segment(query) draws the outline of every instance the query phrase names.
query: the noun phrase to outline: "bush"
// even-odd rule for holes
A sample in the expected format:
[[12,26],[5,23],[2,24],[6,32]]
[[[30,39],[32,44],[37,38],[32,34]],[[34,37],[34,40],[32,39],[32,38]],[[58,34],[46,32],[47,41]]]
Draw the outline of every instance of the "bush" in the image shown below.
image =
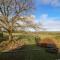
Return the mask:
[[46,50],[47,52],[54,53],[58,53],[58,48],[52,45],[49,46],[51,47],[47,47]]

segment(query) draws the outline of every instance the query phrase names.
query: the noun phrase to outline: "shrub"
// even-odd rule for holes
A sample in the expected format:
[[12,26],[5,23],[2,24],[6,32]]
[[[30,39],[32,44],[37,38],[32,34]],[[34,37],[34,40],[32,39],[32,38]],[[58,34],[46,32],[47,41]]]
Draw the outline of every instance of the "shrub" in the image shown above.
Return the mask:
[[46,50],[47,52],[54,53],[58,53],[58,49],[55,45],[51,45],[47,47]]
[[58,48],[56,42],[57,44],[56,40],[55,40],[52,38],[46,38],[42,40],[37,44],[41,47],[47,48],[45,49],[49,52],[56,53],[58,52]]

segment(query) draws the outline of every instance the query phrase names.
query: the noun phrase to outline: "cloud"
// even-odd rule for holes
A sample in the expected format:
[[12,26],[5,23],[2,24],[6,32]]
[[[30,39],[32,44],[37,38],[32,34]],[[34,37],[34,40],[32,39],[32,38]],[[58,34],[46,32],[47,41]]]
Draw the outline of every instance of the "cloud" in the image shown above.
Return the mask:
[[42,2],[44,4],[49,4],[50,2],[50,0],[43,0],[39,1]]
[[40,17],[40,22],[43,23],[44,23],[47,18],[48,18],[48,14],[42,14]]
[[46,5],[50,5],[54,7],[60,7],[60,0],[40,0],[40,3]]
[[[44,28],[44,30],[49,31],[60,31],[60,19],[54,18],[49,17],[48,14],[42,14],[40,17],[40,23],[42,23],[42,28]],[[41,17],[42,17],[42,18],[41,19]]]

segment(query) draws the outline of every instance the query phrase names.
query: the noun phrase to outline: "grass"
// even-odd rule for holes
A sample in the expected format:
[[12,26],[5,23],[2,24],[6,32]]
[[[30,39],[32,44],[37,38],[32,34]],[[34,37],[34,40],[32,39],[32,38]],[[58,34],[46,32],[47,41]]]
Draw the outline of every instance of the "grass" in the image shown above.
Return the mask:
[[45,51],[45,48],[41,48],[35,45],[27,45],[29,46],[25,46],[25,48],[13,50],[13,51],[2,53],[0,53],[0,59],[3,60],[57,60],[55,59],[60,58],[59,56],[58,58],[58,55],[57,54],[49,53]]
[[[41,38],[42,39],[47,38],[45,37],[50,37],[55,39],[59,41],[60,43],[60,32],[43,32],[37,33],[33,33],[27,32],[29,33],[25,32],[23,34],[21,33],[16,33],[16,32],[12,34],[15,36],[19,35],[18,36],[18,40],[23,40],[25,42],[26,46],[23,48],[18,48],[14,50],[12,50],[8,52],[0,52],[0,60],[53,60],[60,59],[60,52],[59,54],[55,54],[47,52],[45,48],[43,48],[36,46],[35,39],[36,36]],[[9,34],[3,33],[6,35],[7,35]]]

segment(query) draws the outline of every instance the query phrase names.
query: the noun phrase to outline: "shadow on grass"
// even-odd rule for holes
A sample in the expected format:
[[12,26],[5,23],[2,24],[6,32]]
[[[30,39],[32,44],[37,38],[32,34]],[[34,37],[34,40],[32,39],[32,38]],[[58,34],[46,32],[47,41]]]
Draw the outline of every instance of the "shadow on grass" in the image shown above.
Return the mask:
[[60,55],[59,54],[55,54],[49,53],[45,51],[45,48],[42,48],[35,45],[27,45],[29,46],[24,46],[26,47],[16,49],[9,52],[6,52],[2,53],[1,51],[0,56],[0,60],[54,60],[59,59]]

